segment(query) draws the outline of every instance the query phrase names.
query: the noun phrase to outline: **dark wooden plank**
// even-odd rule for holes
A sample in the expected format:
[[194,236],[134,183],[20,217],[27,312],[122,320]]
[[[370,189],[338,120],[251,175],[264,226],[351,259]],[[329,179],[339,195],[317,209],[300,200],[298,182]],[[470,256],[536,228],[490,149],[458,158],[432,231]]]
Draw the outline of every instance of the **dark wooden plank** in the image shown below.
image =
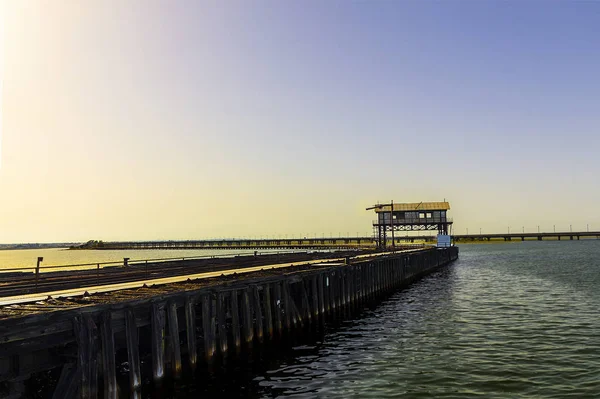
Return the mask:
[[174,378],[179,378],[181,374],[182,369],[181,358],[181,352],[179,332],[179,327],[177,311],[177,304],[171,301],[168,305],[168,316],[169,336],[169,340],[171,356],[171,365]]
[[257,285],[253,285],[251,289],[252,291],[253,301],[255,314],[256,336],[259,342],[263,342],[264,329],[263,328],[263,318],[262,314],[260,293]]
[[269,284],[265,284],[263,288],[263,303],[265,311],[266,333],[269,340],[273,340],[273,316],[272,311],[271,290]]
[[151,309],[151,344],[153,373],[153,378],[156,383],[160,383],[164,377],[165,371],[165,311],[165,303],[159,303],[153,305]]
[[359,305],[359,284],[358,286],[359,278],[359,267],[355,265],[353,265],[351,270],[351,284],[352,294],[353,310],[356,312],[359,308],[358,303]]
[[214,292],[210,297],[210,305],[211,309],[210,318],[210,334],[212,338],[212,348],[213,356],[216,356],[217,352],[218,339],[217,334],[217,300],[216,295]]
[[310,303],[306,286],[308,283],[308,281],[304,281],[300,282],[302,294],[301,292],[302,298],[302,313],[303,317],[307,320],[308,324],[312,322],[312,319]]
[[134,313],[132,309],[128,309],[126,312],[126,336],[130,381],[130,388],[131,392],[139,392],[141,385],[140,359],[139,354],[139,334]]
[[339,277],[338,288],[339,286],[339,296],[340,296],[339,300],[340,312],[341,316],[345,318],[347,314],[346,315],[347,309],[347,302],[346,293],[347,295],[346,274],[345,272],[346,266],[338,271]]
[[215,351],[214,335],[212,334],[213,330],[211,325],[212,301],[210,295],[204,295],[202,298],[202,321],[203,331],[204,345],[205,357],[208,364],[212,364],[214,359]]
[[187,297],[185,304],[186,332],[188,355],[190,366],[192,370],[196,370],[197,360],[197,355],[196,332],[196,321],[195,302],[193,298]]
[[101,352],[103,368],[104,389],[104,397],[107,399],[116,399],[118,394],[118,390],[116,378],[115,346],[114,340],[114,336],[112,328],[112,320],[110,311],[105,311],[101,317],[101,333],[102,353]]
[[273,306],[275,317],[275,325],[277,334],[280,338],[283,332],[282,311],[282,304],[281,300],[282,296],[281,289],[281,280],[280,280],[273,283],[274,290],[273,301]]
[[[65,345],[72,343],[76,341],[72,327],[70,331],[64,331],[50,335],[43,335],[19,341],[11,341],[10,343],[0,344],[0,358],[8,358],[14,355],[33,352],[56,347],[58,343]],[[4,375],[0,374],[0,382],[5,380]]]
[[291,298],[289,294],[289,286],[286,280],[282,284],[282,296],[284,316],[285,325],[285,329],[288,334],[291,330],[292,320],[292,315]]
[[374,271],[375,267],[372,262],[370,263],[369,264],[368,270],[369,276],[369,283],[368,281],[369,287],[369,300],[373,300],[373,298],[375,295],[375,275]]
[[225,301],[225,292],[218,292],[217,295],[216,310],[217,314],[218,328],[219,340],[220,352],[223,357],[227,356],[228,352],[228,337],[227,332],[226,317],[227,311]]
[[80,377],[80,395],[82,399],[93,399],[97,398],[97,381],[98,377],[97,372],[97,346],[96,341],[97,329],[95,323],[89,315],[85,314],[74,319],[74,325],[78,348],[78,373]]
[[318,295],[320,310],[321,317],[322,321],[325,321],[326,317],[325,310],[324,282],[325,278],[325,275],[326,274],[322,273],[318,275]]
[[366,275],[366,266],[363,264],[359,266],[359,270],[358,277],[359,278],[358,285],[358,299],[359,303],[358,304],[360,309],[362,310],[365,303],[365,299],[367,294],[365,285]]
[[312,301],[313,307],[312,305],[313,318],[318,321],[320,314],[319,294],[318,285],[318,281],[317,283],[318,276],[314,274],[311,278],[311,289]]
[[339,273],[339,277],[340,299],[340,312],[344,318],[347,317],[347,304],[348,306],[347,299],[347,290],[346,275],[345,270],[341,269],[338,273]]
[[326,303],[329,307],[329,312],[333,318],[337,316],[340,306],[339,285],[339,272],[338,270],[328,273],[329,289],[325,291],[327,295],[325,299]]
[[304,327],[304,322],[301,314],[296,303],[296,299],[294,297],[293,292],[291,288],[291,285],[288,280],[286,283],[287,288],[286,289],[287,293],[287,297],[290,305],[292,322],[293,328],[295,329],[299,326]]
[[243,324],[244,338],[247,345],[251,347],[254,337],[253,319],[252,306],[252,302],[250,301],[248,289],[245,289],[242,293],[242,306]]
[[324,290],[323,294],[324,298],[325,314],[330,318],[334,316],[335,305],[334,296],[332,292],[333,290],[333,283],[330,269],[325,273],[324,280]]
[[238,294],[238,290],[233,290],[230,294],[231,309],[232,325],[232,332],[233,342],[235,347],[236,353],[240,353],[241,349],[240,320]]

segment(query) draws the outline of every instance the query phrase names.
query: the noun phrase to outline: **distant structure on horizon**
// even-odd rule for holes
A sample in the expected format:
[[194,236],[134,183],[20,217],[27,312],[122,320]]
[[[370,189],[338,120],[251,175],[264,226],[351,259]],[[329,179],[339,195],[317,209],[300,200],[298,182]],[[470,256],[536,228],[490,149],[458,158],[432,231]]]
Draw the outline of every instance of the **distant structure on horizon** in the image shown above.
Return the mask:
[[396,246],[395,232],[400,231],[433,231],[437,230],[439,236],[449,236],[453,220],[447,217],[447,211],[450,210],[450,204],[445,202],[395,203],[392,201],[388,204],[376,204],[366,210],[375,210],[377,217],[373,222],[373,227],[375,231],[375,239],[378,247],[384,249],[388,247],[388,232],[390,237],[392,247]]

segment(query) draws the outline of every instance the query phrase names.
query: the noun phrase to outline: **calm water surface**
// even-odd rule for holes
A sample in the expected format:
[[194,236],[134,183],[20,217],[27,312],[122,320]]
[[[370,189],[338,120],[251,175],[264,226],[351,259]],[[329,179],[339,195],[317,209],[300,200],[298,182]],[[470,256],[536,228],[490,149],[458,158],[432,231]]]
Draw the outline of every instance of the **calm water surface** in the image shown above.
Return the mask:
[[326,333],[321,342],[295,348],[291,354],[257,368],[244,380],[200,388],[187,386],[174,396],[193,397],[203,394],[213,397],[221,393],[230,397],[288,397],[349,398],[420,397],[463,398],[467,397],[536,398],[600,398],[600,241],[574,242],[535,242],[461,246],[460,261],[400,292],[360,317]]

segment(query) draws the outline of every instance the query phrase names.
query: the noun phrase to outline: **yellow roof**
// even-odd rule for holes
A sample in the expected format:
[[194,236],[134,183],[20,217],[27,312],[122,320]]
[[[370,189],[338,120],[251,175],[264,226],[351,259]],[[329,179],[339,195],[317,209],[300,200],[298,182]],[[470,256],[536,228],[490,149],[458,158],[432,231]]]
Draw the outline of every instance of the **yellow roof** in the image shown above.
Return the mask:
[[[393,211],[430,211],[449,210],[450,206],[448,202],[422,202],[418,203],[393,203]],[[378,213],[383,212],[390,212],[390,205],[385,205],[379,206],[375,205],[374,211]]]

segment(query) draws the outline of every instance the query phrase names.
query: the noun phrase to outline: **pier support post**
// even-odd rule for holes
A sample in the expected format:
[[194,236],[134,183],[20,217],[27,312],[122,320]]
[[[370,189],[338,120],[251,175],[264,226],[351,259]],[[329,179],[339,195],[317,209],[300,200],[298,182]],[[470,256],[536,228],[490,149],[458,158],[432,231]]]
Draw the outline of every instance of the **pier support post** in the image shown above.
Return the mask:
[[239,310],[238,291],[234,290],[230,293],[231,305],[232,327],[232,332],[233,340],[237,354],[239,354],[241,350],[241,345],[240,322]]
[[77,366],[79,370],[80,378],[80,394],[82,399],[93,399],[97,398],[97,354],[96,335],[97,329],[95,324],[89,315],[83,315],[75,318],[74,325],[75,332],[78,348],[78,362]]
[[354,301],[354,285],[353,287],[354,266],[349,266],[347,270],[345,272],[347,292],[346,291],[347,297],[347,304],[348,312],[349,314],[353,313]]
[[36,289],[38,287],[40,271],[40,263],[43,261],[43,257],[38,257],[37,260],[35,272],[35,285]]
[[226,307],[225,302],[224,293],[220,291],[217,294],[216,309],[218,324],[218,329],[220,349],[221,356],[224,358],[227,357],[228,351],[228,341],[226,321]]
[[387,294],[389,290],[389,285],[388,287],[389,281],[388,274],[390,261],[389,259],[384,261],[383,262],[381,270],[381,278],[382,282],[381,283],[382,289],[382,293]]
[[291,298],[289,294],[289,287],[286,280],[285,282],[282,282],[282,297],[284,309],[285,325],[286,333],[291,333],[292,313],[292,308],[290,302]]
[[281,297],[282,299],[281,290],[281,282],[277,281],[274,283],[274,287],[273,304],[275,316],[275,324],[277,333],[280,338],[283,331],[282,312],[282,308]]
[[352,312],[356,312],[357,308],[358,300],[358,294],[359,296],[357,281],[357,273],[358,269],[357,266],[353,265],[354,266],[351,266],[349,274],[350,278],[350,290],[351,294]]
[[372,278],[373,284],[373,298],[374,300],[378,298],[379,294],[379,285],[378,287],[379,279],[379,274],[378,276],[379,268],[379,261],[375,261],[372,268],[373,280]]
[[342,274],[341,270],[336,270],[334,277],[334,289],[335,287],[334,294],[335,292],[334,302],[337,307],[337,317],[342,320],[343,316],[343,285]]
[[195,371],[197,364],[197,354],[196,331],[196,321],[195,302],[193,298],[187,298],[185,304],[186,331],[187,345],[188,354],[189,362],[192,371]]
[[294,293],[292,289],[292,285],[288,279],[285,284],[286,286],[287,296],[291,309],[291,313],[292,323],[294,330],[299,326],[303,326],[304,324],[303,320],[303,316],[297,306],[296,301],[294,297]]
[[368,266],[368,293],[369,293],[368,297],[369,301],[373,300],[373,299],[375,295],[375,280],[374,263],[370,262]]
[[273,340],[273,321],[272,306],[270,285],[266,283],[263,287],[263,304],[265,311],[266,333],[269,340]]
[[384,290],[383,281],[383,273],[385,265],[384,261],[379,261],[377,264],[376,268],[377,286],[377,297],[380,298]]
[[243,291],[242,315],[243,313],[243,325],[244,335],[245,341],[248,347],[251,347],[253,342],[254,337],[254,333],[252,311],[252,305],[249,297],[248,288]]
[[311,278],[311,291],[312,301],[313,307],[312,305],[313,318],[317,321],[318,321],[320,314],[320,308],[318,296],[318,286],[317,277],[318,276],[314,275]]
[[325,320],[326,316],[325,314],[324,287],[325,283],[324,282],[325,278],[326,278],[324,274],[323,273],[318,275],[318,294],[320,310],[320,314],[322,322],[323,325]]
[[370,262],[367,267],[367,280],[368,278],[367,285],[367,289],[369,294],[368,297],[369,301],[373,300],[373,298],[375,295],[375,286],[374,267],[373,262]]
[[158,304],[153,304],[151,311],[151,344],[153,373],[153,378],[155,383],[160,383],[164,376],[164,368],[165,362],[164,358],[165,348],[165,305],[162,303]]
[[172,371],[175,378],[179,378],[181,374],[182,367],[181,362],[181,352],[179,336],[179,328],[177,312],[177,307],[176,303],[172,302],[168,306],[168,317],[169,333],[169,337],[171,360]]
[[[395,275],[397,259],[392,259],[394,260],[390,260],[388,276],[389,276],[389,287],[390,291],[394,291],[395,287]],[[436,256],[434,260],[435,261],[437,267],[438,258]]]
[[362,264],[355,266],[355,285],[357,297],[356,305],[357,309],[362,309],[363,302],[364,296],[364,268]]
[[212,320],[212,300],[210,295],[207,294],[202,297],[202,323],[204,343],[204,347],[206,362],[210,365],[212,364],[216,350],[214,330],[214,324]]
[[347,292],[346,275],[345,270],[340,270],[339,273],[339,285],[340,291],[339,289],[340,297],[340,312],[339,312],[342,317],[346,317],[347,309]]
[[310,325],[312,322],[311,309],[306,286],[308,282],[304,280],[299,284],[301,284],[302,294],[302,317],[304,317]]
[[[392,271],[393,271],[392,267],[394,260],[395,259],[389,259],[387,262],[386,268],[385,281],[386,288],[386,292],[390,292],[392,289]],[[434,259],[433,257],[432,260]]]
[[110,311],[105,311],[101,317],[102,321],[101,328],[102,356],[104,387],[104,395],[105,399],[117,399],[118,391],[116,379],[116,373],[115,352],[114,335],[112,325],[112,319]]
[[125,322],[126,332],[127,350],[129,367],[130,381],[130,389],[134,396],[139,397],[139,391],[141,387],[140,358],[139,360],[139,347],[138,328],[137,328],[135,316],[132,309],[127,309],[125,312]]
[[264,334],[263,319],[262,313],[261,304],[260,294],[258,286],[254,285],[251,289],[252,289],[252,297],[255,313],[255,322],[256,328],[255,335],[260,343],[262,343]]
[[379,261],[376,268],[377,272],[377,284],[378,290],[377,294],[378,298],[381,297],[384,291],[384,279],[385,261]]
[[338,304],[339,296],[338,282],[339,274],[338,272],[328,272],[326,279],[328,286],[325,292],[325,296],[326,310],[329,315],[330,319],[336,319],[339,308]]

